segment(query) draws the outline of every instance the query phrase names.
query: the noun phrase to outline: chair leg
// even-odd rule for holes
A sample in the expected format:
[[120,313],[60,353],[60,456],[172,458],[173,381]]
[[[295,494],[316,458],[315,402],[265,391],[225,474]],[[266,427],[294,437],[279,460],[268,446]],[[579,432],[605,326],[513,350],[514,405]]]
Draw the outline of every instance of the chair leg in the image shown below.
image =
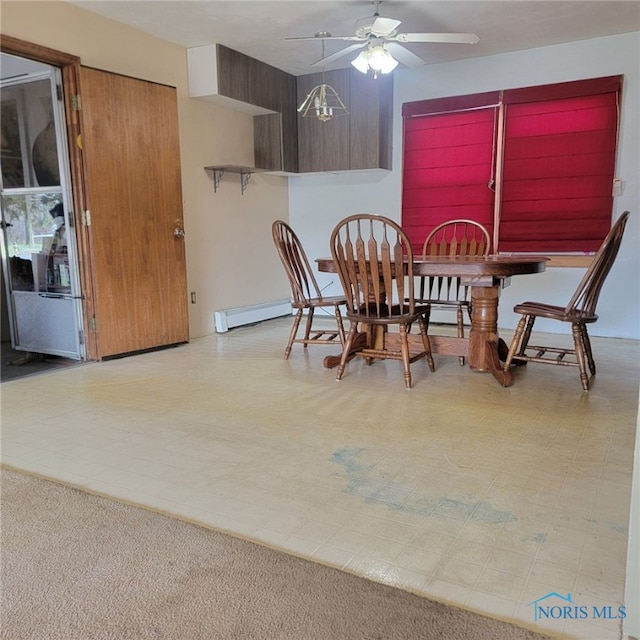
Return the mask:
[[408,339],[407,325],[401,324],[399,327],[401,350],[404,373],[405,385],[407,389],[411,388],[410,354],[409,350]]
[[586,356],[589,369],[592,375],[596,375],[596,368],[591,346],[590,340],[587,329],[586,325],[582,324],[581,326],[581,333]]
[[[374,348],[378,348],[383,349],[385,345],[377,344],[376,341],[376,330],[372,324],[369,324],[366,329],[367,338],[366,339],[367,344]],[[371,366],[373,362],[373,358],[364,356],[364,359],[367,366]]]
[[346,365],[347,360],[352,347],[353,341],[356,334],[357,327],[357,323],[351,322],[349,330],[343,349],[341,357],[340,362],[337,369],[336,380],[341,380],[343,376]]
[[583,390],[588,391],[589,387],[589,377],[587,373],[587,367],[585,350],[581,328],[580,324],[574,323],[572,326],[572,331],[576,357],[580,373],[580,378]]
[[433,372],[435,371],[435,366],[432,354],[431,346],[430,341],[428,334],[428,322],[421,318],[419,318],[418,321],[419,328],[422,339],[425,352],[425,357],[428,363],[430,371]]
[[527,315],[529,316],[525,316],[527,320],[522,340],[517,355],[524,356],[527,347],[529,342],[536,317],[532,315]]
[[340,342],[344,346],[346,340],[342,315],[338,306],[336,304],[335,309],[335,318],[338,330]]
[[[310,306],[308,310],[305,331],[305,340],[309,340],[311,332],[314,314],[314,308]],[[308,347],[308,344],[305,342],[303,346],[306,348]]]
[[524,351],[519,347],[522,341],[526,323],[528,316],[522,316],[516,327],[503,368],[506,372],[511,365],[512,360],[517,350],[520,355]]
[[[458,304],[456,309],[457,323],[457,338],[464,338],[464,321],[462,305]],[[465,362],[465,357],[460,355],[459,360],[460,366],[464,366]]]
[[303,309],[299,308],[295,316],[287,345],[285,349],[285,359],[288,359],[290,355],[292,349],[292,345],[296,336],[303,312]]

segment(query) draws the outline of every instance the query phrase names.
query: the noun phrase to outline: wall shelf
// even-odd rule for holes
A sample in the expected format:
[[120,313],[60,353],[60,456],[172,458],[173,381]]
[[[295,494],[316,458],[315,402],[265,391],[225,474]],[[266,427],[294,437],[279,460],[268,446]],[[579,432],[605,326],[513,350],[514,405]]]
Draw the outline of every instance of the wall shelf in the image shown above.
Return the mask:
[[266,171],[263,169],[237,165],[218,165],[214,166],[206,166],[205,169],[213,174],[214,184],[214,192],[217,192],[221,179],[225,172],[239,174],[241,187],[241,194],[244,194],[251,176],[253,173]]

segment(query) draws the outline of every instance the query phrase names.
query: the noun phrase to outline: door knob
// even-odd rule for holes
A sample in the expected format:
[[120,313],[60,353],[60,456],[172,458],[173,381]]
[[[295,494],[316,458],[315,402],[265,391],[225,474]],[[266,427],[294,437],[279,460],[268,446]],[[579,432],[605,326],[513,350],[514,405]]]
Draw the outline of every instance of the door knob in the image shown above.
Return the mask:
[[185,232],[182,226],[182,222],[178,219],[177,218],[174,224],[174,230],[173,234],[175,238],[184,238],[185,236]]

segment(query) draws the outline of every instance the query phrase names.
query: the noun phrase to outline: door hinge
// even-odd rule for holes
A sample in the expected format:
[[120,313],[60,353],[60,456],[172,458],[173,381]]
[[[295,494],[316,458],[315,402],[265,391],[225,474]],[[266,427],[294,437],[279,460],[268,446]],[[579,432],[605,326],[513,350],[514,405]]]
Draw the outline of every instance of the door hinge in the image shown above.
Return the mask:
[[81,103],[81,96],[78,94],[73,94],[71,97],[71,107],[73,111],[81,111],[82,106]]
[[68,212],[68,216],[69,226],[73,228],[74,226],[75,228],[75,215],[73,210],[69,210]]
[[62,101],[63,97],[62,86],[60,85],[56,85],[56,97],[58,101]]
[[79,330],[79,344],[81,345],[85,344],[85,335],[83,330]]
[[87,323],[89,331],[97,331],[97,320],[94,316],[93,318],[89,318]]
[[91,226],[91,215],[89,210],[83,210],[81,214],[81,219],[83,227],[84,226]]

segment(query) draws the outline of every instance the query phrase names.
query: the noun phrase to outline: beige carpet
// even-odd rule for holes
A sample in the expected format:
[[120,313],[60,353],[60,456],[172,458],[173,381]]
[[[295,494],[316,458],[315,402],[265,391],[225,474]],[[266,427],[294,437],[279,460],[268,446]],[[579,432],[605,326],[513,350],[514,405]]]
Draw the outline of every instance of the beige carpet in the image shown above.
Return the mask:
[[1,470],[2,507],[2,618],[1,637],[6,640],[214,640],[219,639],[260,640],[534,640],[544,638],[537,633],[423,598],[184,521],[9,469]]

